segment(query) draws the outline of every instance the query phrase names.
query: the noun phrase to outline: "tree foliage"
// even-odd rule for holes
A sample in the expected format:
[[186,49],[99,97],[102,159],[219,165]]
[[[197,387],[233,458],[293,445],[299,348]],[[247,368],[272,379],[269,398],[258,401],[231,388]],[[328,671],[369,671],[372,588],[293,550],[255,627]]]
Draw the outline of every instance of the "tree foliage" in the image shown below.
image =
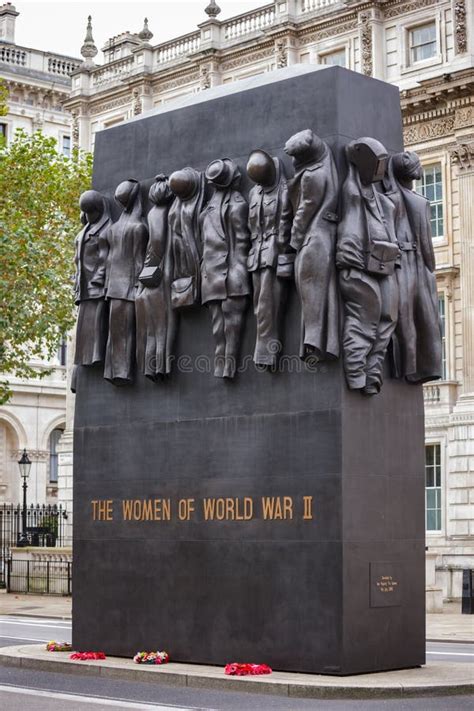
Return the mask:
[[55,139],[47,137],[39,130],[30,136],[23,131],[17,131],[11,143],[0,148],[0,402],[8,400],[10,392],[5,375],[28,378],[44,375],[48,371],[32,367],[33,360],[53,357],[63,336],[72,325],[74,319],[72,293],[74,239],[81,226],[78,205],[79,195],[91,185],[92,156],[75,150],[71,160],[58,152]]
[[0,78],[0,116],[6,116],[8,112],[8,90],[4,82]]

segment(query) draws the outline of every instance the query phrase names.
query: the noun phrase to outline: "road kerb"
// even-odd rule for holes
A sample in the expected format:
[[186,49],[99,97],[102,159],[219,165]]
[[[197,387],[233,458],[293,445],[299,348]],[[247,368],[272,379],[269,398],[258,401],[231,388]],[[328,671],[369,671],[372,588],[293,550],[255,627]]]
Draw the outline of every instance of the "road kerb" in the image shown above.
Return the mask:
[[45,650],[44,645],[24,645],[0,648],[0,664],[32,670],[99,676],[104,678],[157,683],[174,686],[256,693],[298,698],[341,699],[345,698],[371,699],[474,694],[474,682],[471,665],[465,663],[431,662],[422,668],[372,674],[365,674],[349,677],[339,677],[281,672],[274,672],[271,676],[257,677],[226,677],[222,667],[217,667],[172,663],[162,666],[140,666],[127,659],[111,658],[105,660],[78,662],[69,659],[68,653],[52,653]]

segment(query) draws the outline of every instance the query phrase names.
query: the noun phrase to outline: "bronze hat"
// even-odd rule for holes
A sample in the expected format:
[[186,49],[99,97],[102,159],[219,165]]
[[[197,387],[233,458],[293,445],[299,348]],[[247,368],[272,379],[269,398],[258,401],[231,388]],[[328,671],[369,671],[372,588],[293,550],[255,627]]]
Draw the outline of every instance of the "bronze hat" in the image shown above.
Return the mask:
[[205,173],[206,179],[219,187],[229,187],[233,181],[237,170],[237,167],[231,159],[225,158],[212,161],[208,166]]

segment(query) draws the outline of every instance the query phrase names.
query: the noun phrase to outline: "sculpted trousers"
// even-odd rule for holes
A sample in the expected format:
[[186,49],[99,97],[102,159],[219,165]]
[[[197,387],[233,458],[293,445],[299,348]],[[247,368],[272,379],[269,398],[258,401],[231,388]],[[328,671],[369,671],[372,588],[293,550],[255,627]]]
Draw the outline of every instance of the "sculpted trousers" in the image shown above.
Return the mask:
[[117,385],[131,383],[133,378],[135,359],[135,302],[117,299],[110,299],[109,330],[106,352],[104,372],[104,378]]
[[346,378],[350,389],[359,389],[369,387],[380,390],[383,379],[383,364],[388,345],[397,323],[398,305],[398,287],[395,275],[378,279],[353,268],[340,271],[339,280],[341,292],[344,302],[343,356]]
[[213,335],[215,339],[215,364],[214,375],[218,377],[233,378],[235,374],[245,311],[247,306],[247,296],[231,297],[221,301],[210,301],[208,305],[211,314]]
[[314,235],[307,244],[302,247],[295,257],[295,279],[297,291],[301,301],[303,326],[302,357],[309,348],[320,360],[338,358],[340,350],[339,337],[339,306],[337,290],[337,277],[334,262],[335,236],[335,223],[328,223],[327,228]]
[[283,300],[285,295],[285,289],[286,285],[282,279],[278,278],[274,269],[269,267],[252,272],[254,309],[256,319],[257,333],[254,360],[255,364],[274,366],[282,346],[279,336],[279,327]]

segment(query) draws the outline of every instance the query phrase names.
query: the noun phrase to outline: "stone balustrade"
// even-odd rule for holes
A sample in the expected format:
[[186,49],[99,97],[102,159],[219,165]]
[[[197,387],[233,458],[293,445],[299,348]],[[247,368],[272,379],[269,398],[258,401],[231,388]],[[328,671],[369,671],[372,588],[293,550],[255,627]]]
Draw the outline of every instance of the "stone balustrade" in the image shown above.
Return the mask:
[[300,9],[301,14],[315,11],[320,10],[333,5],[340,4],[340,0],[301,0]]
[[0,46],[0,61],[12,65],[25,67],[27,64],[27,58],[28,56],[26,51],[22,49],[18,49],[13,46]]
[[199,50],[200,44],[200,32],[195,32],[176,38],[175,40],[160,44],[155,49],[154,56],[156,64],[163,64],[174,60],[180,57]]
[[40,51],[6,43],[0,43],[0,63],[22,68],[43,74],[49,81],[50,74],[57,81],[69,85],[70,81],[70,75],[80,66],[80,62],[71,57],[71,58]]
[[52,74],[58,74],[64,76],[70,76],[72,72],[76,70],[79,66],[79,62],[76,62],[62,59],[62,58],[53,56],[48,58],[48,72]]
[[135,60],[133,56],[129,56],[122,59],[116,60],[101,67],[93,71],[93,85],[96,87],[100,87],[115,82],[118,78],[122,78],[128,75],[134,70]]
[[275,19],[275,6],[273,2],[272,4],[259,8],[255,11],[246,13],[233,18],[224,23],[224,39],[227,41],[241,38],[245,35],[251,34],[257,31],[261,31],[267,28],[273,24]]

